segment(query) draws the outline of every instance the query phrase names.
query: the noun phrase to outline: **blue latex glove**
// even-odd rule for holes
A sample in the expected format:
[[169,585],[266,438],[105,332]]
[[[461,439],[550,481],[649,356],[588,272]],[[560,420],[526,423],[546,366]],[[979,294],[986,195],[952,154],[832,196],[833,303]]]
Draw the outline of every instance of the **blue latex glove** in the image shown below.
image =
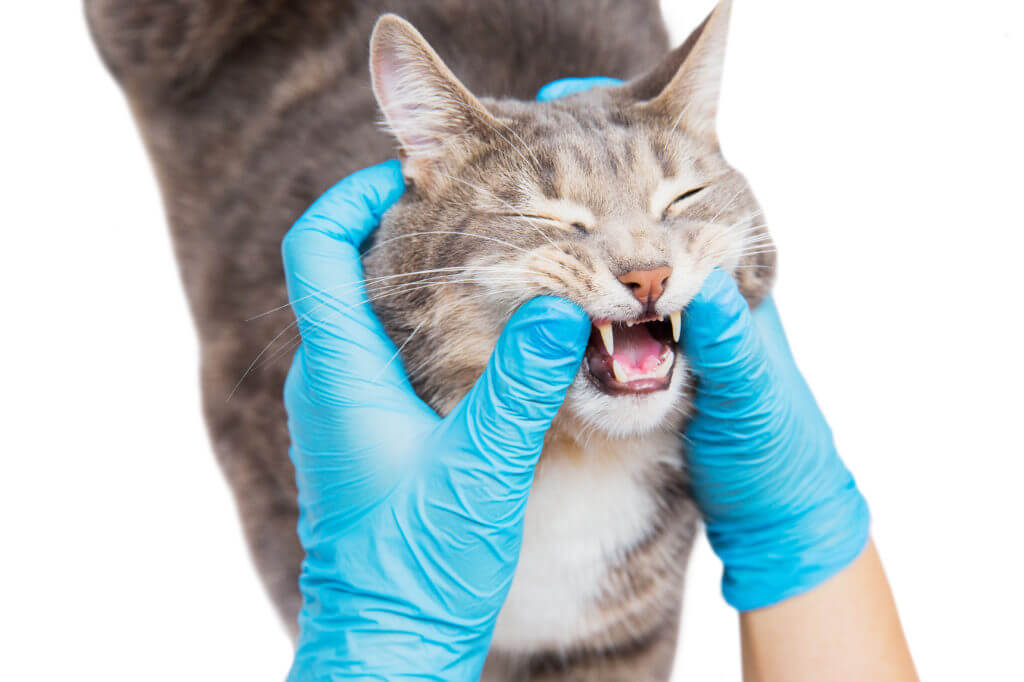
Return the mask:
[[596,87],[613,87],[624,83],[619,79],[604,77],[590,77],[584,78],[570,77],[554,81],[542,87],[538,92],[537,101],[550,101]]
[[577,306],[559,299],[537,298],[522,306],[507,324],[482,379],[447,418],[441,419],[413,393],[395,349],[366,300],[358,248],[405,189],[398,161],[391,161],[353,174],[328,191],[298,221],[284,239],[283,252],[288,291],[303,336],[284,389],[299,496],[299,535],[306,553],[300,583],[304,601],[299,618],[300,636],[289,680],[361,679],[476,680],[483,666],[495,621],[510,586],[520,549],[523,515],[543,438],[581,362],[591,323]]
[[815,587],[848,566],[865,548],[869,533],[868,507],[834,448],[831,431],[792,358],[774,303],[769,297],[752,315],[731,277],[716,269],[687,308],[683,334],[685,351],[698,380],[695,418],[686,433],[689,445],[687,456],[694,496],[705,519],[709,540],[724,565],[723,592],[727,601],[739,611],[767,606]]

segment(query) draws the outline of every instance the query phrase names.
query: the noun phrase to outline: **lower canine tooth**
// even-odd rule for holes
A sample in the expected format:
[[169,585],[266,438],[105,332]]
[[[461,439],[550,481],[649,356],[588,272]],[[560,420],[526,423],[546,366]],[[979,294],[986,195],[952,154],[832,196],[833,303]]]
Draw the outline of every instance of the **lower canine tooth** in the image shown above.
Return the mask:
[[654,375],[658,378],[663,378],[667,376],[674,363],[674,353],[664,359],[654,372]]
[[628,383],[628,377],[624,369],[618,361],[613,359],[612,368],[613,366],[613,373],[616,380],[621,383]]
[[598,328],[605,346],[606,352],[611,356],[614,352],[614,337],[611,323],[604,323],[606,324],[599,325]]
[[681,314],[679,310],[670,314],[670,319],[674,341],[678,343],[680,337],[681,325]]

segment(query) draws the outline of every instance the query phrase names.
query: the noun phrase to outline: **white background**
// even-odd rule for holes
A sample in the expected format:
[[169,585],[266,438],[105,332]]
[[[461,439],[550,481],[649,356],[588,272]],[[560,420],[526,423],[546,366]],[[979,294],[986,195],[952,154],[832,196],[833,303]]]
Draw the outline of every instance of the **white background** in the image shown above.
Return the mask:
[[[726,154],[752,180],[778,241],[782,262],[777,295],[794,351],[874,512],[874,530],[922,677],[931,680],[1020,680],[1022,589],[1022,454],[1022,235],[1024,14],[1018,1],[738,1],[734,13],[720,128]],[[198,405],[196,344],[172,259],[156,186],[124,102],[94,54],[77,2],[3,2],[0,12],[2,227],[3,355],[0,600],[0,678],[8,680],[281,680],[291,650],[249,563],[228,491],[209,451]],[[703,543],[692,564],[677,677],[689,680],[739,680],[736,617],[718,596],[719,564]],[[705,1],[665,3],[675,39],[681,40],[711,6]]]

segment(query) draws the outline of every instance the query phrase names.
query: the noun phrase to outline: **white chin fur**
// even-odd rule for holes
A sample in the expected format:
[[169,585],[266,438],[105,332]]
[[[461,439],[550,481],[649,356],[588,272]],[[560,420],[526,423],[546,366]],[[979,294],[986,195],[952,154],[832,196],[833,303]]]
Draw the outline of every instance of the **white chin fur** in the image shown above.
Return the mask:
[[608,395],[594,386],[582,367],[568,390],[565,402],[566,411],[589,428],[616,438],[644,435],[674,423],[674,410],[679,409],[687,367],[682,354],[677,354],[673,375],[667,389],[650,393],[631,395]]

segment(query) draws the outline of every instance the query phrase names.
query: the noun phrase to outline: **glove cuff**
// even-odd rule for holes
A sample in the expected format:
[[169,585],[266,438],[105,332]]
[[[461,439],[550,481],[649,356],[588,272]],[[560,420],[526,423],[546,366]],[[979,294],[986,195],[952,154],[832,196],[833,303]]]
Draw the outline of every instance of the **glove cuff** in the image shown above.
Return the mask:
[[740,532],[708,523],[708,535],[713,547],[725,565],[722,581],[722,590],[725,600],[739,611],[748,611],[769,606],[817,587],[849,566],[864,551],[870,536],[870,515],[866,501],[850,476],[848,483],[840,492],[791,522],[765,525],[753,531],[746,529]]

